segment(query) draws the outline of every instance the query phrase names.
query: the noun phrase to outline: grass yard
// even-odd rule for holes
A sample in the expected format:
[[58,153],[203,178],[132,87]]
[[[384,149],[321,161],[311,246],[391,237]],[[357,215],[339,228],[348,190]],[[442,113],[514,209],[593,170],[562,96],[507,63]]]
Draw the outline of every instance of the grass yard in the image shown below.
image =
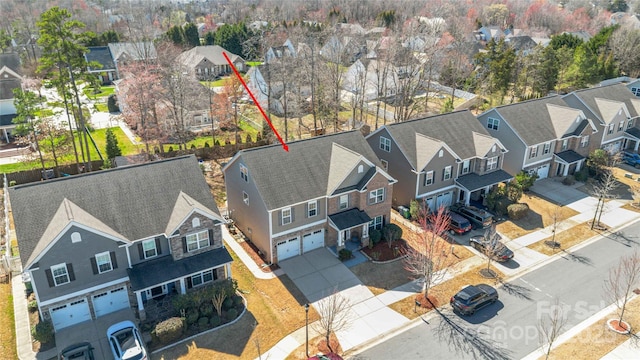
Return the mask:
[[13,303],[12,288],[10,283],[6,284],[2,283],[0,286],[0,324],[3,324],[0,327],[0,353],[4,359],[17,359],[15,331],[15,324]]
[[587,223],[582,223],[564,231],[557,233],[555,237],[556,242],[560,243],[560,248],[554,249],[544,243],[553,239],[550,237],[529,245],[528,248],[550,256],[567,249],[568,249],[601,233],[590,229],[590,225]]
[[246,64],[246,65],[250,67],[261,65],[263,63],[260,61],[248,61],[244,63]]
[[93,88],[89,86],[83,88],[83,92],[89,99],[94,100],[95,100],[102,97],[106,97],[114,93],[115,91],[115,87],[113,86],[102,86],[99,93],[95,93]]
[[520,198],[520,203],[526,203],[530,209],[527,215],[523,218],[519,220],[511,220],[501,223],[496,226],[497,231],[509,238],[513,239],[541,229],[553,223],[552,216],[557,208],[558,212],[558,222],[578,214],[576,211],[567,207],[559,207],[552,203],[533,194],[529,193]]
[[376,296],[385,292],[386,291],[407,283],[412,280],[411,275],[408,271],[404,269],[404,260],[398,260],[393,262],[384,264],[376,264],[370,261],[357,265],[349,269],[362,281],[362,282]]
[[[238,285],[247,300],[248,306],[248,312],[236,323],[217,331],[213,334],[204,335],[164,352],[164,359],[186,359],[190,360],[211,359],[253,359],[258,357],[258,344],[261,352],[266,351],[287,335],[296,330],[305,326],[305,313],[303,305],[306,303],[306,299],[289,278],[285,276],[270,280],[257,280],[230,249],[233,258],[232,271],[233,277],[238,281]],[[312,307],[309,311],[309,323],[318,320],[318,315]]]
[[[561,344],[551,351],[549,359],[600,359],[625,341],[630,339],[629,335],[618,334],[608,329],[606,325],[607,320],[618,317],[617,312],[613,312],[603,318],[582,331],[563,344]],[[640,323],[640,297],[636,297],[629,302],[626,307],[624,320],[628,322],[632,328],[632,333],[636,332]],[[546,357],[542,356],[538,359],[543,359]]]
[[108,107],[106,103],[95,103],[94,106],[96,110],[96,111],[101,112],[109,112],[108,109]]

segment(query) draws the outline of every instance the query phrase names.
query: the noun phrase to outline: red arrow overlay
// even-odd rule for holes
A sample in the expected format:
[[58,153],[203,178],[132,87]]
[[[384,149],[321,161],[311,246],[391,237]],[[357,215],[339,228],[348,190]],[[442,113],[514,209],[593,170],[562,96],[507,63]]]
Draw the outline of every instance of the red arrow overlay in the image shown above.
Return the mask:
[[267,122],[279,141],[282,145],[283,149],[288,152],[289,150],[288,146],[281,137],[264,111],[255,97],[251,91],[248,87],[244,80],[240,75],[236,68],[231,61],[226,52],[223,52],[224,57],[229,64],[233,70],[235,74],[240,81],[253,101],[260,111],[262,115]]

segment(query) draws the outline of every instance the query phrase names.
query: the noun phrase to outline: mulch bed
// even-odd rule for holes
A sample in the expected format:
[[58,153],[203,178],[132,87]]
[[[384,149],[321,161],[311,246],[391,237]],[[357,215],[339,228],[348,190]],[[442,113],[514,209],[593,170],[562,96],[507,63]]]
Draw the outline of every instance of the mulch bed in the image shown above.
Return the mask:
[[270,266],[267,265],[267,261],[259,254],[259,250],[254,244],[249,241],[242,241],[238,242],[245,251],[258,266],[263,272],[268,273],[280,268],[277,264],[273,264]]
[[403,256],[407,247],[406,241],[402,239],[394,241],[390,248],[386,241],[382,241],[375,245],[371,248],[367,247],[363,247],[362,250],[365,254],[375,261],[383,262],[397,259]]
[[436,297],[430,294],[425,299],[424,293],[422,293],[415,296],[416,305],[420,304],[419,305],[420,307],[424,309],[432,309],[438,306],[440,304],[439,303]]

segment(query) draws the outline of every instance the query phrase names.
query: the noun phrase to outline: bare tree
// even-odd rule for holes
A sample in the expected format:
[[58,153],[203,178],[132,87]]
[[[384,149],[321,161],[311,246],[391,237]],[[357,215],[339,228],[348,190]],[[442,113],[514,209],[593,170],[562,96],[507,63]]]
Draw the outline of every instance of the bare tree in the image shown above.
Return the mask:
[[491,227],[485,230],[483,243],[481,245],[474,243],[474,247],[482,253],[486,257],[487,261],[487,266],[483,273],[490,277],[495,277],[495,274],[490,268],[492,262],[501,251],[506,247],[502,244],[500,235],[497,233],[495,225],[492,225]]
[[613,190],[618,187],[619,184],[613,172],[607,169],[602,176],[598,184],[594,186],[592,192],[594,196],[598,198],[598,203],[595,210],[594,217],[592,221],[591,228],[592,229],[596,226],[601,227],[600,220],[603,213],[605,209],[606,201],[610,199],[615,198],[615,194],[613,194]]
[[428,292],[430,287],[436,282],[443,279],[447,272],[449,266],[453,264],[454,257],[449,254],[449,244],[443,239],[446,235],[449,226],[450,218],[445,208],[441,206],[436,212],[429,212],[428,208],[423,201],[419,210],[417,220],[420,226],[420,231],[412,236],[406,236],[408,245],[405,250],[404,268],[409,272],[417,279],[423,280],[423,292],[425,297],[428,301]]
[[558,298],[556,298],[548,313],[540,317],[538,321],[538,330],[539,340],[545,352],[545,360],[548,359],[552,349],[553,344],[557,339],[563,330],[566,323],[566,316]]
[[640,254],[635,250],[632,254],[622,257],[618,264],[610,269],[608,278],[604,283],[604,288],[605,294],[617,307],[619,311],[619,316],[617,320],[617,326],[626,330],[630,330],[623,322],[625,312],[627,304],[631,297],[632,292],[638,284],[640,277]]
[[331,352],[335,352],[330,343],[330,333],[346,329],[350,326],[352,320],[349,311],[351,307],[350,301],[348,299],[337,292],[334,292],[333,294],[317,302],[315,307],[320,316],[320,319],[312,325],[316,331],[324,335],[327,343],[327,346]]
[[552,240],[545,242],[546,245],[554,249],[560,248],[561,244],[556,241],[556,234],[559,226],[561,222],[561,213],[560,215],[561,206],[557,205],[553,209],[548,211],[548,215],[551,221],[550,227],[552,232]]

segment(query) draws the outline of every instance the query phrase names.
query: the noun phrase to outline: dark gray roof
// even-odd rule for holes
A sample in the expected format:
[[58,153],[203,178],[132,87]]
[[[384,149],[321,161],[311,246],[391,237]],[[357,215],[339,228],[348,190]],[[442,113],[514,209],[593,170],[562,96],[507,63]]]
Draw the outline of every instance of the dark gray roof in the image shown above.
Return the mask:
[[165,233],[174,208],[181,192],[186,194],[215,213],[219,212],[195,156],[185,156],[160,161],[60,178],[47,181],[15,186],[8,189],[23,266],[30,257],[65,198],[121,235],[132,241]]
[[505,41],[513,47],[516,51],[531,50],[537,46],[536,42],[528,35],[524,35],[520,36],[516,36],[508,37]]
[[486,187],[492,185],[497,184],[511,180],[513,176],[503,170],[497,170],[490,173],[483,175],[479,175],[475,173],[471,173],[460,177],[456,179],[456,182],[465,188],[470,191],[475,191]]
[[472,113],[467,110],[455,112],[418,119],[394,124],[386,125],[387,129],[414,168],[417,168],[417,164],[416,133],[421,134],[442,141],[454,151],[462,159],[472,158],[477,156],[476,147],[476,142],[474,138],[474,132],[491,137],[491,135]]
[[565,96],[575,95],[586,104],[596,118],[602,121],[608,121],[611,119],[605,119],[595,100],[597,99],[603,99],[624,102],[630,113],[631,117],[635,117],[639,116],[638,112],[632,102],[632,100],[638,100],[624,84],[615,84],[613,85],[584,89],[575,91]]
[[576,152],[572,150],[566,150],[559,153],[554,154],[563,161],[569,164],[585,159],[585,157]]
[[100,46],[98,47],[88,47],[88,51],[85,55],[88,62],[97,62],[103,66],[100,68],[93,68],[89,67],[89,71],[104,71],[115,70],[115,64],[109,46]]
[[288,143],[289,151],[285,152],[280,144],[243,150],[238,153],[238,159],[249,169],[249,174],[253,179],[268,209],[274,209],[327,195],[329,184],[330,168],[334,143],[362,156],[377,166],[381,168],[379,160],[362,135],[359,131],[352,131],[317,137]]
[[355,208],[345,211],[331,215],[329,217],[339,230],[343,230],[347,229],[370,222],[372,220],[370,216],[365,212]]
[[372,167],[368,171],[362,178],[358,183],[358,184],[348,187],[337,189],[333,192],[333,195],[348,192],[354,190],[362,190],[373,176],[375,175],[376,171],[376,169]]
[[589,120],[587,119],[583,119],[573,132],[565,134],[566,135],[562,137],[579,136],[583,131],[589,124]]
[[21,80],[13,77],[8,79],[2,80],[0,78],[0,100],[5,100],[14,98],[13,90],[17,88],[17,89],[21,89]]
[[627,129],[625,132],[630,135],[638,139],[640,139],[640,129],[633,127],[634,128]]
[[0,68],[4,67],[5,66],[9,68],[18,74],[21,75],[21,71],[20,60],[19,55],[16,53],[1,53],[0,56]]
[[187,257],[180,260],[174,261],[172,256],[168,255],[152,260],[144,262],[127,269],[133,291],[141,290],[152,286],[181,278],[191,274],[197,273],[211,268],[215,268],[228,263],[231,263],[233,259],[225,247],[221,247],[196,255]]

